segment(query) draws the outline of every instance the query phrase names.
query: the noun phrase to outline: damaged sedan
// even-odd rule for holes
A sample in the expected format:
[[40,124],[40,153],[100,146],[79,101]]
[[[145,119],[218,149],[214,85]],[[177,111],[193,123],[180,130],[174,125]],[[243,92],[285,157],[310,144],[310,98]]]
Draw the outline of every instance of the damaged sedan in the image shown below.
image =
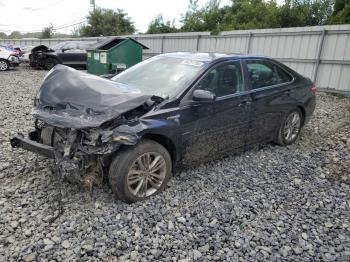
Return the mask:
[[35,130],[29,133],[28,137],[20,134],[10,140],[12,146],[26,149],[55,160],[59,175],[69,180],[93,186],[106,177],[116,197],[127,203],[142,200],[162,191],[165,187],[175,169],[184,165],[191,165],[226,155],[243,149],[252,144],[274,141],[281,145],[290,145],[298,139],[301,129],[309,120],[315,108],[315,95],[316,89],[311,80],[305,78],[286,66],[270,58],[257,56],[244,56],[206,53],[172,53],[156,56],[146,60],[128,69],[109,80],[84,73],[62,65],[55,66],[45,77],[35,99],[32,114],[35,119]]
[[31,51],[29,55],[29,64],[31,67],[39,69],[42,68],[49,70],[53,68],[56,64],[61,64],[74,67],[81,67],[86,68],[87,62],[87,53],[86,49],[97,42],[79,41],[68,41],[59,43],[51,47],[45,45],[41,45],[34,47]]

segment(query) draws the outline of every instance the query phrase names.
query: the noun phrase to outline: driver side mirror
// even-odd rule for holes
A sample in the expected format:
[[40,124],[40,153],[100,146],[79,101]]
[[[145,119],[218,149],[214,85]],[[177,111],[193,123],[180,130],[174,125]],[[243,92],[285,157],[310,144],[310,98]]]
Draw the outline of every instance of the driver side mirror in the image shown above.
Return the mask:
[[197,89],[198,90],[194,90],[192,100],[193,98],[193,101],[204,103],[213,103],[216,99],[216,95],[213,93],[209,91],[205,90]]

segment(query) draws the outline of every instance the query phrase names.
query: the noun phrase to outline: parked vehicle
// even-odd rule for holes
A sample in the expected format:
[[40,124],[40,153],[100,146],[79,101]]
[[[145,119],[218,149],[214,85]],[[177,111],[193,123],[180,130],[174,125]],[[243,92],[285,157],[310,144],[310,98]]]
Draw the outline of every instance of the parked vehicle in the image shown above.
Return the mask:
[[31,54],[31,50],[35,47],[33,46],[23,46],[22,48],[21,46],[22,53],[20,57],[19,58],[20,62],[29,63],[30,61],[29,57]]
[[35,130],[29,133],[29,139],[20,134],[11,140],[12,146],[26,149],[56,160],[61,176],[90,185],[106,176],[115,195],[122,200],[129,203],[145,199],[163,190],[175,169],[180,166],[196,164],[210,159],[214,159],[245,148],[252,144],[273,141],[281,145],[292,145],[299,136],[301,129],[309,120],[315,108],[315,87],[311,80],[307,79],[281,63],[267,57],[198,53],[172,53],[153,57],[130,68],[109,80],[77,71],[61,65],[56,66],[45,78],[39,91],[36,96],[32,113],[35,119]]
[[86,49],[92,44],[97,42],[77,41],[70,41],[68,42],[62,42],[57,44],[51,48],[45,45],[40,45],[33,48],[29,57],[29,63],[31,67],[38,68],[44,68],[48,70],[52,69],[55,65],[60,64],[76,67],[82,67],[86,68],[87,60],[87,54]]
[[23,54],[23,49],[22,51],[21,47],[17,46],[12,46],[13,50],[16,52],[18,57],[22,56]]
[[11,67],[15,67],[19,65],[18,53],[4,46],[0,46],[0,71],[5,71],[7,70]]

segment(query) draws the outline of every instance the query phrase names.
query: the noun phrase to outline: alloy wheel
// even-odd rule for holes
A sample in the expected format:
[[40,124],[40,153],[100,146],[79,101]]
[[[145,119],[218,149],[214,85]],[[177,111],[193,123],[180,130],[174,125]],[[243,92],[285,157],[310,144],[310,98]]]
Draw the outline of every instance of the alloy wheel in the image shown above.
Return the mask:
[[127,183],[130,193],[136,197],[147,197],[157,192],[160,188],[166,176],[167,171],[167,167],[166,162],[164,158],[160,153],[154,152],[147,152],[138,157],[133,163],[130,168],[127,177]]
[[284,125],[284,129],[283,135],[284,133],[284,139],[289,142],[295,139],[298,135],[300,131],[301,122],[301,118],[299,114],[296,112],[292,112],[287,118]]
[[6,71],[8,69],[8,65],[6,61],[2,60],[0,60],[0,71]]

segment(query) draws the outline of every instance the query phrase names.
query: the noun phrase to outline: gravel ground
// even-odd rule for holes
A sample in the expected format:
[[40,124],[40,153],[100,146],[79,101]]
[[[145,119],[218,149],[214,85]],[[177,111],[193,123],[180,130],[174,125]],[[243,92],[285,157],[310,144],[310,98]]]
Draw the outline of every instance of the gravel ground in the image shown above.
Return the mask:
[[350,100],[330,95],[319,94],[317,108],[312,120],[304,129],[300,140],[292,146],[282,147],[271,145],[260,146],[239,155],[231,156],[176,173],[166,191],[150,200],[129,205],[114,200],[107,184],[94,190],[92,198],[84,189],[64,182],[62,188],[64,213],[51,224],[50,219],[57,213],[59,186],[52,177],[52,162],[25,151],[11,149],[8,139],[18,132],[25,132],[32,127],[31,109],[33,96],[46,71],[36,71],[21,67],[15,71],[1,72],[0,80],[0,261],[47,261],[75,260],[140,261],[158,260],[171,261],[216,260],[245,261],[249,260],[332,261],[350,261]]

